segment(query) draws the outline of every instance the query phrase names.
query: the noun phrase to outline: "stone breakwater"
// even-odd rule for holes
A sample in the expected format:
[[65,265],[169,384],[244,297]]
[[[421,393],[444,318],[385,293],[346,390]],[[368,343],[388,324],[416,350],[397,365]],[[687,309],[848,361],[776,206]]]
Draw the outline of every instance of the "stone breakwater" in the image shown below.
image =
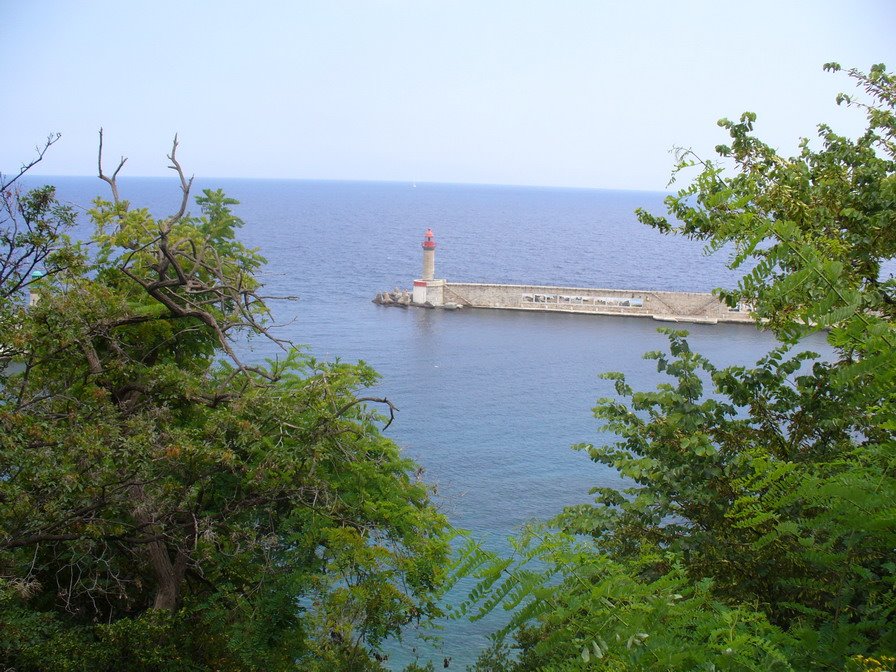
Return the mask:
[[431,303],[417,304],[413,302],[411,293],[406,290],[379,293],[373,302],[388,306],[442,308],[448,309],[469,308],[561,312],[584,314],[646,317],[661,321],[703,323],[736,323],[753,324],[748,305],[729,307],[716,296],[708,293],[545,286],[447,282],[444,286],[443,303],[436,305]]

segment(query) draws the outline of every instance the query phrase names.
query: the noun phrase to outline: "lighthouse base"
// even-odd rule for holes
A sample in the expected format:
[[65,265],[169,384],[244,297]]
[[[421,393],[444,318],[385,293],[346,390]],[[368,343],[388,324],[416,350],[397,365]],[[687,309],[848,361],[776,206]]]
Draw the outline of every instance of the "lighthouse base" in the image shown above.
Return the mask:
[[444,302],[444,288],[446,283],[445,279],[426,280],[418,279],[414,279],[413,284],[412,302],[415,304],[424,304],[428,303],[434,306],[441,306]]

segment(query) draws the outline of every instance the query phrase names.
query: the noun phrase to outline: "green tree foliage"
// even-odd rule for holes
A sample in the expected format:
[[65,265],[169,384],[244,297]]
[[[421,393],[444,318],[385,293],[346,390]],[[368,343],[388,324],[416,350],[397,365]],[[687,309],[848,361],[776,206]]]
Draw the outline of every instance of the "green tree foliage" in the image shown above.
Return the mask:
[[[379,430],[384,419],[364,403],[377,400],[357,395],[376,378],[368,366],[320,363],[285,344],[283,358],[258,367],[241,361],[236,343],[248,336],[270,337],[267,311],[254,275],[264,259],[234,238],[241,223],[231,208],[237,202],[209,189],[197,198],[198,217],[186,211],[191,184],[176,161],[176,141],[169,158],[180,179],[183,199],[179,213],[161,220],[119,198],[116,178],[99,173],[112,187],[112,201],[98,199],[89,214],[97,229],[88,246],[73,245],[63,235],[72,218],[47,187],[23,195],[6,189],[5,245],[14,252],[3,269],[1,342],[11,363],[0,375],[0,660],[6,670],[175,670],[380,669],[378,648],[383,639],[439,612],[433,599],[446,557],[445,522],[430,503],[428,487],[413,477],[414,467]],[[24,279],[38,265],[49,273],[30,287],[40,298],[28,311],[23,306]]]
[[[733,303],[747,300],[759,321],[777,334],[783,343],[753,366],[719,369],[689,348],[685,332],[667,331],[670,351],[647,353],[667,380],[650,392],[633,391],[622,374],[610,373],[617,396],[599,400],[594,413],[617,438],[611,445],[579,445],[595,461],[616,468],[631,484],[623,492],[597,487],[594,504],[567,508],[548,528],[517,540],[513,559],[497,558],[468,543],[455,569],[456,576],[476,576],[478,583],[459,611],[478,617],[499,606],[519,610],[499,638],[514,633],[521,653],[510,669],[704,670],[829,669],[886,669],[896,650],[896,358],[894,325],[896,281],[886,267],[896,256],[896,81],[881,64],[867,74],[849,71],[862,92],[837,101],[866,111],[869,128],[856,140],[840,137],[827,126],[819,126],[820,149],[803,139],[798,156],[785,158],[752,134],[756,115],[746,112],[738,123],[721,120],[732,142],[718,147],[719,161],[704,161],[685,151],[675,173],[698,170],[689,185],[666,200],[672,219],[638,212],[645,224],[703,241],[711,251],[732,247],[731,266],[747,269],[737,289],[723,294]],[[789,350],[804,334],[825,329],[837,355],[832,363]]]
[[[44,146],[38,148],[37,157],[12,177],[0,176],[0,257],[3,261],[0,265],[0,326],[5,334],[23,319],[23,309],[29,286],[43,274],[52,275],[73,262],[78,252],[65,238],[65,231],[74,223],[74,214],[71,208],[56,201],[54,188],[48,186],[22,193],[17,182],[28,170],[41,161],[46,152],[60,138],[59,134],[49,135]],[[10,346],[7,340],[3,345]]]

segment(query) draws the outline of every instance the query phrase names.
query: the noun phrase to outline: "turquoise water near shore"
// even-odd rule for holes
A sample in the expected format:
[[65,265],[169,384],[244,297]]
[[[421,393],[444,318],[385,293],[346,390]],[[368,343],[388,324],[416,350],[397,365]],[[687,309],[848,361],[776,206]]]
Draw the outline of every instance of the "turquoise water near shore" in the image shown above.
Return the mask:
[[[656,331],[661,324],[647,319],[475,310],[451,312],[388,308],[370,303],[376,291],[407,286],[420,272],[422,231],[431,226],[437,238],[436,276],[458,281],[704,291],[735,284],[737,276],[725,268],[725,254],[705,258],[699,244],[661,235],[639,224],[632,213],[637,206],[661,213],[663,193],[454,185],[325,182],[227,179],[197,181],[194,191],[217,186],[242,203],[234,209],[246,223],[239,236],[268,257],[263,277],[270,295],[298,295],[299,300],[274,303],[281,336],[302,344],[318,358],[368,361],[382,376],[377,389],[400,409],[387,434],[426,469],[426,479],[438,487],[438,502],[456,527],[471,530],[487,547],[502,548],[504,537],[529,519],[550,517],[566,504],[587,501],[589,487],[619,485],[618,475],[569,449],[574,442],[612,440],[599,434],[590,410],[596,398],[612,394],[612,386],[597,377],[604,371],[623,371],[635,389],[650,389],[662,380],[642,353],[663,347],[667,339]],[[687,325],[692,346],[718,364],[750,364],[776,344],[771,335],[743,325]],[[395,669],[421,652],[438,662],[451,655],[451,669],[463,669],[485,645],[491,622],[473,623],[445,623],[441,651],[412,640],[389,647]],[[121,179],[122,196],[161,215],[176,211],[179,195],[176,181],[158,178]],[[57,184],[59,197],[85,208],[95,195],[106,195],[105,185],[95,178],[31,178],[31,182]],[[270,343],[258,341],[249,355],[260,359],[277,354]],[[819,336],[804,344],[817,352],[830,352]]]

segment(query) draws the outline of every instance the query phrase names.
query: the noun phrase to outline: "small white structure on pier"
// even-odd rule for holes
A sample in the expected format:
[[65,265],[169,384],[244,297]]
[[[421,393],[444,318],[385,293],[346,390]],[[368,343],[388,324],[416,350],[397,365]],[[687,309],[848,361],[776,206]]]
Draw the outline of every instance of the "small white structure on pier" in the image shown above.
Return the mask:
[[38,289],[38,282],[44,275],[43,271],[36,270],[31,273],[31,281],[28,287],[29,291],[28,306],[31,307],[37,304],[40,297]]
[[422,278],[413,280],[413,287],[412,300],[414,304],[429,304],[435,306],[441,306],[444,302],[445,279],[435,279],[435,244],[433,231],[428,228],[425,233],[422,245],[423,251],[423,273]]

